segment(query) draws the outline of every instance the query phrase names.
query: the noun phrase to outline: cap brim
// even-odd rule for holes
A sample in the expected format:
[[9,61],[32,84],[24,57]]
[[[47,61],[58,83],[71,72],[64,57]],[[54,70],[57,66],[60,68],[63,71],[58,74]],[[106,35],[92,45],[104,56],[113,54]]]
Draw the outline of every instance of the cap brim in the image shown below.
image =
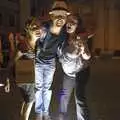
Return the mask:
[[71,13],[65,10],[59,10],[61,9],[57,10],[53,10],[49,12],[49,15],[53,15],[51,14],[58,15],[70,15]]

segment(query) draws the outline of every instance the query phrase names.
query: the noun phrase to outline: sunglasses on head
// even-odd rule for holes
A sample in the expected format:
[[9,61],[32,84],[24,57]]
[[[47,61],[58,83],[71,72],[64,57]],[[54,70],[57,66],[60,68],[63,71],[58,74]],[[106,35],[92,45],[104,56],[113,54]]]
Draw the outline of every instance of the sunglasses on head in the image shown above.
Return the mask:
[[53,15],[52,18],[55,19],[66,19],[68,17],[64,15]]

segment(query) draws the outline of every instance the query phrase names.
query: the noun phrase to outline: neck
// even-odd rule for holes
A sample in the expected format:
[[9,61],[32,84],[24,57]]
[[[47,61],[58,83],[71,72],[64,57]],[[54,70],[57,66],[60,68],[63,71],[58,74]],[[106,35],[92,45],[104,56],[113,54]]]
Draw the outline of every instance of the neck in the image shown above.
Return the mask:
[[50,32],[57,35],[59,34],[62,28],[62,27],[53,26],[50,28]]

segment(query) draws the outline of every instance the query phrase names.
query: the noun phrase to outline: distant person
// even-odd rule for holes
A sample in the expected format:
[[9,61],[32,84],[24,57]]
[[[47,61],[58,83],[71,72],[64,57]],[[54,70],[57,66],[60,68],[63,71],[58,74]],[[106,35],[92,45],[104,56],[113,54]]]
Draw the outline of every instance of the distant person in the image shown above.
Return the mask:
[[10,92],[10,88],[14,87],[16,85],[15,80],[15,70],[13,69],[14,67],[14,63],[12,62],[14,62],[13,58],[14,60],[15,49],[14,40],[14,36],[12,32],[11,31],[8,35],[8,36],[4,34],[1,35],[1,46],[2,60],[0,73],[0,77],[4,85],[5,86],[7,85],[5,84],[9,84],[9,89],[8,86],[6,90],[6,86],[5,88],[6,92]]

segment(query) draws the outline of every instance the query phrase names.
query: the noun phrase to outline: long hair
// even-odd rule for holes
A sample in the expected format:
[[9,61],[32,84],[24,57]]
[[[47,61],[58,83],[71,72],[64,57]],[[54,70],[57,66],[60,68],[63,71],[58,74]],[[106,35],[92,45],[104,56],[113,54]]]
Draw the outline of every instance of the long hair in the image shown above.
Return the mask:
[[76,13],[77,14],[72,15],[75,16],[78,21],[78,23],[75,33],[77,34],[86,32],[85,28],[83,24],[83,21],[80,15]]
[[[79,54],[81,46],[85,44],[84,43],[86,38],[86,36],[80,36],[80,33],[85,33],[86,32],[81,18],[79,15],[80,14],[74,14],[69,17],[71,18],[67,18],[74,24],[76,20],[77,22],[77,26],[75,32],[73,34],[69,34],[69,40],[68,41],[72,47],[70,47],[74,49],[72,50],[77,49],[78,53],[76,54]],[[77,47],[78,48],[75,47],[76,45]]]

